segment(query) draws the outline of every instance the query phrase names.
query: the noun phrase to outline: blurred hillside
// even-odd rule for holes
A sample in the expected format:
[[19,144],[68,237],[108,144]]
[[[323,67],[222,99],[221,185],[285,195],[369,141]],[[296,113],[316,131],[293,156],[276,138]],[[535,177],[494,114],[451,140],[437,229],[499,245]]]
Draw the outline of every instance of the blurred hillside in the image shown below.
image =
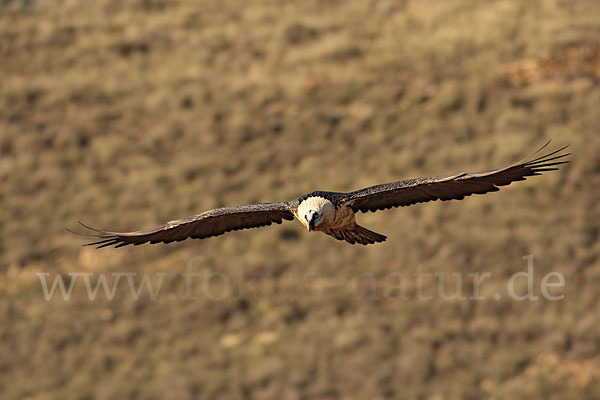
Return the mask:
[[[593,0],[310,1],[168,0],[45,0],[31,3],[4,0],[0,12],[0,397],[8,399],[222,398],[333,399],[595,399],[600,385],[600,243],[600,111],[600,2]],[[437,202],[357,217],[363,225],[390,237],[386,243],[373,246],[351,246],[320,234],[307,234],[297,222],[176,244],[100,250],[80,247],[82,241],[64,231],[81,220],[95,227],[119,231],[139,229],[220,206],[289,199],[316,189],[344,191],[405,178],[490,169],[508,165],[540,147],[550,137],[553,149],[570,143],[571,164],[554,172],[506,187],[500,192],[456,202]],[[45,301],[38,272],[49,273],[48,283],[58,274],[78,273],[109,274],[120,272],[166,276],[156,301],[144,291],[136,302],[123,282],[111,301],[100,295],[90,302],[80,281],[67,302],[57,294]],[[485,301],[415,299],[414,271],[447,273],[447,294],[456,291],[451,273],[490,272],[492,277],[481,286]],[[527,254],[534,254],[536,295],[543,275],[555,270],[565,276],[564,300],[514,301],[505,294],[510,275],[526,269]],[[195,300],[185,300],[187,267],[209,279],[194,285]],[[408,301],[392,296],[396,273],[406,276]],[[429,278],[424,287],[433,294],[439,282]]]

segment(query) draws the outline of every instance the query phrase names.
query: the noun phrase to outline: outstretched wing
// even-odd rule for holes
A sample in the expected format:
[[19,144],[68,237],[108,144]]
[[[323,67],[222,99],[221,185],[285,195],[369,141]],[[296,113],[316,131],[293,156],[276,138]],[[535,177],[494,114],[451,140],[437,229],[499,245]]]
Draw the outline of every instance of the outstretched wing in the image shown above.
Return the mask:
[[197,215],[177,220],[149,229],[140,231],[123,233],[98,230],[87,226],[80,222],[81,225],[93,232],[87,235],[95,240],[87,245],[95,245],[99,248],[109,246],[121,247],[131,244],[137,245],[149,242],[153,244],[162,242],[167,243],[193,238],[203,239],[208,237],[221,235],[229,231],[266,226],[274,223],[280,223],[284,220],[293,220],[294,216],[289,202],[281,202],[279,203],[263,203],[233,207],[226,207],[207,211]]
[[378,210],[436,200],[442,200],[461,199],[472,194],[482,194],[499,190],[499,186],[507,185],[515,181],[522,181],[529,176],[540,175],[542,172],[556,170],[558,165],[570,162],[563,159],[571,153],[560,153],[569,146],[566,146],[535,159],[535,155],[542,151],[551,142],[549,141],[533,155],[506,168],[488,171],[471,173],[463,173],[446,176],[413,179],[378,185],[347,193],[343,203],[350,206],[355,212],[360,211],[365,212]]

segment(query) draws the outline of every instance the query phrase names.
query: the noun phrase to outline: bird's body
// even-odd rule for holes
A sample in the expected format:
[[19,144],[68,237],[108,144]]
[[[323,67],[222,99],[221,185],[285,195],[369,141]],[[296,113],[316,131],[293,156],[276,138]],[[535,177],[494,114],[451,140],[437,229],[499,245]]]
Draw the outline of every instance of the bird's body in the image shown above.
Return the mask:
[[[296,218],[310,231],[318,231],[352,244],[369,244],[386,241],[386,236],[371,231],[357,224],[355,217],[356,212],[376,211],[399,206],[406,206],[427,201],[461,199],[472,194],[482,194],[499,190],[498,186],[503,186],[547,171],[556,170],[558,165],[569,162],[562,159],[570,154],[558,154],[567,147],[562,148],[537,158],[531,157],[502,169],[473,173],[462,173],[437,177],[412,179],[373,186],[348,193],[320,191],[312,192],[287,202],[265,203],[215,209],[193,216],[168,222],[163,225],[147,230],[124,233],[97,230],[81,224],[95,233],[89,236],[100,239],[88,244],[102,247],[114,245],[118,247],[135,244],[181,241],[187,238],[205,238],[219,235],[234,230],[265,226]],[[534,155],[546,147],[548,142]]]
[[[332,236],[340,240],[345,240],[350,243],[370,244],[385,241],[386,237],[359,226],[356,222],[354,210],[345,201],[344,193],[317,191],[298,198],[298,206],[293,215],[310,231],[314,230],[322,232]],[[322,220],[318,225],[311,226],[310,221],[310,216],[312,212],[316,212],[316,219],[322,214]]]

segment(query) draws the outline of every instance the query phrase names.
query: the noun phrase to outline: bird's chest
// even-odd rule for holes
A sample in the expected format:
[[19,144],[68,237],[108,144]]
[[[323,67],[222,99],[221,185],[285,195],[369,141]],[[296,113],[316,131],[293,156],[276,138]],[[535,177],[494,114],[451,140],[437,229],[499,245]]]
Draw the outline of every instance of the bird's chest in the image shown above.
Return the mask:
[[333,221],[329,227],[335,229],[345,228],[349,226],[353,226],[355,223],[355,213],[350,207],[342,206],[336,210]]

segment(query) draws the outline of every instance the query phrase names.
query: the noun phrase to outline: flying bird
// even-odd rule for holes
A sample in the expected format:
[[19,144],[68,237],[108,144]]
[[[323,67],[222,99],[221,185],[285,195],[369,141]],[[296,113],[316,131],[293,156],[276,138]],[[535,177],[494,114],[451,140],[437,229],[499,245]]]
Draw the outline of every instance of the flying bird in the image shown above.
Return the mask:
[[467,196],[497,191],[503,186],[549,171],[557,170],[558,165],[568,163],[565,157],[571,153],[563,153],[567,146],[541,156],[535,156],[550,144],[549,140],[545,145],[532,155],[525,159],[502,169],[470,173],[461,173],[443,176],[411,179],[377,185],[346,193],[323,191],[315,191],[286,202],[263,203],[214,209],[189,217],[168,222],[160,226],[144,230],[124,233],[98,230],[79,222],[91,232],[87,236],[92,237],[94,241],[85,245],[94,245],[98,248],[109,246],[121,247],[132,244],[137,245],[145,243],[169,243],[189,238],[200,239],[221,235],[230,231],[266,226],[286,220],[298,219],[309,232],[318,231],[352,244],[371,244],[385,241],[387,237],[356,224],[355,213],[381,210],[437,200],[460,200]]

